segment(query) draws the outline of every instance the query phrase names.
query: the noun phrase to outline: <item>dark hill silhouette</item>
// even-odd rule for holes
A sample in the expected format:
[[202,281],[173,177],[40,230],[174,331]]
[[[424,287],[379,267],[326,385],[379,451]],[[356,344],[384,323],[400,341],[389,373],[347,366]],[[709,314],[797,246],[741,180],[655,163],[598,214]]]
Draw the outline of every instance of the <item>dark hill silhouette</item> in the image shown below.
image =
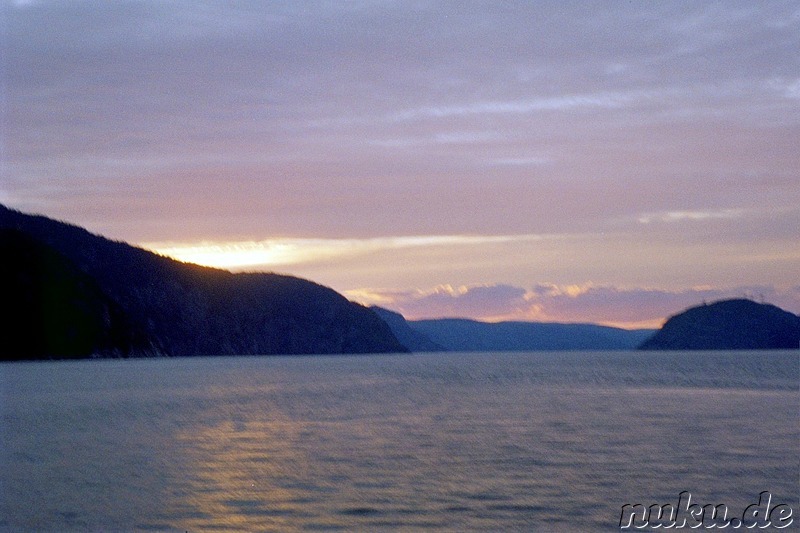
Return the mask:
[[653,334],[654,330],[629,330],[592,324],[574,324],[523,322],[508,322],[490,323],[466,319],[453,318],[407,321],[400,314],[380,308],[373,308],[390,326],[399,340],[412,351],[517,351],[562,350],[633,350],[645,339]]
[[147,347],[146,336],[132,325],[120,307],[106,296],[92,278],[79,271],[71,261],[51,248],[17,230],[5,228],[0,230],[0,274],[4,288],[3,293],[6,310],[2,328],[2,359],[26,359],[42,357],[78,358],[91,354],[118,356]]
[[[381,353],[407,351],[396,339],[387,325],[371,310],[349,301],[331,289],[295,277],[263,273],[231,273],[227,271],[179,262],[121,242],[112,241],[90,233],[82,228],[41,216],[29,215],[0,206],[0,227],[15,230],[64,258],[69,266],[89,289],[85,294],[96,303],[102,302],[119,310],[128,324],[129,335],[139,340],[126,347],[125,342],[111,349],[126,355],[181,355]],[[11,310],[23,303],[6,300],[6,307]],[[0,352],[13,356],[11,347],[0,345]],[[19,260],[13,256],[4,256],[4,261],[13,262]],[[74,353],[49,354],[40,355],[76,356]],[[48,301],[47,305],[60,305],[64,303]]]
[[648,336],[652,334],[652,330],[629,330],[592,324],[575,324],[524,322],[515,321],[492,323],[454,318],[410,321],[409,326],[451,351],[537,351],[560,350],[633,350]]
[[769,304],[764,304],[745,299],[731,299],[691,308],[668,319],[662,328],[639,347],[644,350],[702,350],[773,349],[797,349],[800,343],[800,317]]
[[412,328],[409,322],[400,314],[374,305],[371,309],[387,323],[399,341],[412,352],[436,352],[447,351],[446,348],[434,342],[424,334]]

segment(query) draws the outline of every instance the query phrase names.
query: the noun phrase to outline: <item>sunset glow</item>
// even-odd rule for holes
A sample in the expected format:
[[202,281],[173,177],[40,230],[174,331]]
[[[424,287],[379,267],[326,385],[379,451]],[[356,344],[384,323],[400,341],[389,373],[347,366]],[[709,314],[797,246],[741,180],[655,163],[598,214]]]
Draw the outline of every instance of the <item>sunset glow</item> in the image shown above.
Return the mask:
[[322,263],[340,256],[355,256],[382,251],[421,247],[473,246],[482,244],[503,243],[542,240],[542,236],[524,235],[522,236],[412,236],[360,239],[273,239],[256,242],[202,242],[194,244],[168,243],[142,243],[141,246],[157,253],[187,262],[235,271],[251,269],[258,267],[262,269],[277,266],[286,266],[304,263]]
[[210,0],[200,7],[168,2],[50,2],[2,2],[7,44],[0,51],[4,92],[1,202],[12,208],[54,217],[185,261],[238,271],[274,271],[311,279],[356,299],[419,317],[439,316],[653,325],[685,307],[718,297],[749,295],[800,313],[800,10],[794,2],[533,2],[509,5],[427,2],[277,2],[234,5]]

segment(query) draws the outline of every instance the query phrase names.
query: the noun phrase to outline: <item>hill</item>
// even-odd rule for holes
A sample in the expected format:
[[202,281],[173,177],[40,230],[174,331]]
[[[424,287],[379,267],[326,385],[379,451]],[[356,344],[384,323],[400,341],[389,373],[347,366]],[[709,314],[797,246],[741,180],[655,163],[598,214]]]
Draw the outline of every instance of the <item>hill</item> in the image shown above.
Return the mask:
[[400,314],[390,310],[375,306],[370,308],[387,323],[399,341],[412,352],[436,352],[447,351],[447,349],[441,345],[434,342],[424,334],[412,328],[408,321]]
[[772,305],[760,303],[745,299],[731,299],[691,308],[669,318],[662,328],[639,347],[644,350],[710,350],[797,349],[800,344],[800,317]]
[[[128,356],[153,355],[185,356],[202,355],[375,353],[406,351],[385,323],[373,311],[349,301],[331,289],[295,277],[264,273],[234,273],[179,262],[130,245],[94,235],[82,228],[40,216],[26,214],[0,206],[0,226],[4,249],[3,292],[14,296],[5,300],[6,311],[20,315],[15,320],[3,322],[0,331],[0,358],[72,357],[114,354]],[[86,319],[85,328],[100,330],[88,336],[95,340],[67,350],[57,342],[44,347],[37,344],[37,337],[60,338],[59,328],[77,332],[78,325],[62,323],[80,307]],[[41,315],[61,317],[61,325],[41,319]],[[25,272],[36,273],[25,280]]]
[[628,330],[591,324],[572,324],[525,322],[509,322],[489,323],[466,319],[453,318],[407,321],[399,314],[380,308],[374,308],[379,315],[386,320],[399,340],[412,351],[536,351],[559,350],[633,350],[645,339],[653,334],[654,330]]
[[411,327],[449,350],[456,351],[537,351],[560,350],[632,350],[641,343],[643,339],[652,334],[652,330],[628,330],[592,324],[572,324],[525,322],[508,322],[488,323],[465,319],[435,319],[414,321],[410,322]]
[[70,358],[83,357],[87,354],[118,355],[147,347],[145,336],[131,324],[119,306],[105,295],[93,279],[79,271],[66,257],[18,230],[5,228],[0,230],[0,256],[4,258],[0,265],[0,275],[4,288],[5,318],[2,325],[2,358],[27,359],[41,357],[61,357]]

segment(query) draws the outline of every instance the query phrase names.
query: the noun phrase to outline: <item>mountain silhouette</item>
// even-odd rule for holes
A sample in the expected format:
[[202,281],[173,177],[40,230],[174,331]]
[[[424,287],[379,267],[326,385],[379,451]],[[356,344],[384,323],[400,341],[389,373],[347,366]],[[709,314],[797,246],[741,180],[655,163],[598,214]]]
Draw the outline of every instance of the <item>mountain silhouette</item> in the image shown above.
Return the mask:
[[466,319],[450,318],[407,321],[400,314],[380,308],[373,308],[388,323],[399,340],[412,351],[538,351],[561,350],[633,350],[645,339],[655,332],[647,329],[629,330],[592,324],[570,324],[515,321],[492,323]]
[[[280,354],[382,353],[407,351],[383,320],[367,308],[349,301],[331,289],[296,277],[267,273],[237,273],[180,262],[122,242],[108,240],[79,227],[42,216],[25,214],[0,205],[0,224],[4,263],[2,276],[7,312],[18,316],[3,322],[0,334],[0,359],[24,358],[165,355],[170,356]],[[83,341],[69,341],[70,335]]]
[[745,299],[731,299],[691,308],[669,318],[660,330],[639,347],[644,350],[712,350],[797,349],[800,345],[800,317],[770,304],[759,303]]
[[123,310],[104,293],[93,279],[80,271],[69,259],[24,233],[15,229],[3,228],[0,232],[0,254],[4,259],[0,265],[0,278],[4,286],[5,319],[2,324],[2,359],[26,359],[42,357],[56,357],[71,358],[84,357],[88,354],[120,355],[147,348],[146,336],[131,324]]
[[447,349],[441,345],[434,342],[424,334],[412,327],[412,323],[408,321],[399,313],[383,308],[376,306],[370,308],[387,323],[399,341],[412,352],[436,352],[447,351]]

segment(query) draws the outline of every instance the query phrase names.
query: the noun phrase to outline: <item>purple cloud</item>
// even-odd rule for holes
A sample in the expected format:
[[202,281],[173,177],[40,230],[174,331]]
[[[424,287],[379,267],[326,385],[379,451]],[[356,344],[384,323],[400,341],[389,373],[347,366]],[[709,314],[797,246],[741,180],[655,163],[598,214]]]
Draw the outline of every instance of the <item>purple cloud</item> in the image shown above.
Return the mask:
[[[5,2],[0,56],[3,96],[0,202],[70,221],[114,238],[135,242],[226,243],[280,239],[348,241],[434,235],[568,235],[577,237],[531,243],[394,249],[291,265],[291,271],[337,288],[467,286],[466,291],[421,291],[404,301],[413,313],[468,314],[487,317],[540,316],[571,320],[583,308],[587,319],[600,320],[604,299],[621,304],[605,310],[614,317],[661,316],[704,297],[690,286],[788,285],[800,268],[798,232],[800,221],[800,116],[797,112],[800,64],[797,7],[791,2],[603,3],[542,1],[499,5],[489,2],[204,2],[200,5],[157,1]],[[518,287],[541,278],[564,286],[572,280],[597,280],[582,293],[541,296],[534,287],[524,293],[491,285],[498,279]],[[645,286],[683,288],[680,292],[620,288]]]
[[774,304],[795,313],[800,312],[800,286],[782,290],[769,286],[744,286],[730,289],[698,288],[677,291],[649,288],[622,288],[610,286],[537,284],[530,289],[500,284],[455,288],[445,286],[426,291],[352,291],[349,296],[362,302],[376,304],[398,311],[409,319],[460,317],[491,321],[504,320],[521,320],[567,322],[592,322],[629,327],[657,327],[668,317],[690,307],[722,299],[735,298],[747,298]]

